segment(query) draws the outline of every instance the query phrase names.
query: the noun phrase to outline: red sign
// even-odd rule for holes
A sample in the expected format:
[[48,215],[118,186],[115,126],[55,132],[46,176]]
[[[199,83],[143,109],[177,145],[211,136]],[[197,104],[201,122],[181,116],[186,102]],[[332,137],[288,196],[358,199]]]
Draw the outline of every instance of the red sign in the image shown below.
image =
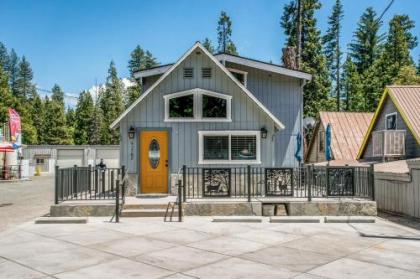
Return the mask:
[[18,143],[16,144],[21,144],[21,120],[19,115],[18,112],[11,108],[8,109],[9,117],[9,124],[10,130],[11,142]]

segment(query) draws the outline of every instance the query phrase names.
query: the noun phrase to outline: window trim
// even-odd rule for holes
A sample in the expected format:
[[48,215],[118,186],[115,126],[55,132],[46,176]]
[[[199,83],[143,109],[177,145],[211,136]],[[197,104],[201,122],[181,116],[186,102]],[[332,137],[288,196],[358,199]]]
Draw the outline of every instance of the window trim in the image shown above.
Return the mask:
[[[398,118],[397,112],[392,112],[394,113],[389,113],[385,115],[385,129],[383,130],[395,130],[399,129],[397,127],[397,116]],[[387,128],[387,124],[388,120],[387,122],[389,116],[392,116],[395,115],[395,129],[389,129]]]
[[[321,153],[321,152],[325,152],[325,135],[326,135],[325,131],[319,131],[318,134],[318,152]],[[321,147],[321,142],[323,143],[322,146],[322,150]]]
[[[169,94],[163,96],[165,105],[164,122],[232,122],[231,113],[231,106],[232,96],[211,91],[199,88],[188,90]],[[189,95],[193,95],[193,118],[183,118],[181,117],[177,118],[173,118],[169,117],[169,100],[173,98],[187,96]],[[205,95],[225,99],[226,101],[226,118],[222,118],[202,117],[202,96]]]
[[[261,131],[239,130],[228,130],[226,131],[198,131],[199,143],[199,148],[198,152],[199,152],[198,164],[204,164],[208,165],[215,164],[226,164],[230,165],[245,164],[261,164]],[[231,155],[231,136],[256,136],[256,160],[232,160]],[[204,160],[204,136],[229,136],[228,147],[228,160]]]
[[227,68],[228,71],[237,73],[245,75],[244,76],[244,84],[243,84],[247,89],[248,73],[249,72],[245,71],[232,68]]

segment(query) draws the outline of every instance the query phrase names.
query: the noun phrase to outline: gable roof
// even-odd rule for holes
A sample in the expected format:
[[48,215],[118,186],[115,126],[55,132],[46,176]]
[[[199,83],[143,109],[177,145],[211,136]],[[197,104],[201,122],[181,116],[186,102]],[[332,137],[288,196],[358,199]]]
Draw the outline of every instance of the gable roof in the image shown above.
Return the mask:
[[383,109],[383,107],[388,96],[393,103],[418,144],[420,144],[420,85],[394,85],[392,86],[387,86],[382,96],[373,118],[370,124],[367,132],[365,136],[361,147],[358,153],[357,159],[360,159],[364,152],[366,147],[372,131]]
[[268,110],[248,89],[233,76],[231,72],[226,69],[208,50],[204,48],[200,42],[196,42],[185,54],[162,75],[159,79],[134,102],[115,120],[111,123],[110,128],[112,129],[116,128],[120,121],[138,104],[144,99],[173,71],[194,51],[198,48],[204,53],[240,88],[250,99],[256,103],[258,107],[266,113],[273,121],[278,129],[284,129],[284,126],[281,121]]
[[[289,69],[280,65],[278,65],[261,61],[241,56],[224,53],[219,53],[214,55],[219,61],[225,61],[254,68],[279,74],[296,78],[307,80],[311,80],[312,78],[311,74],[301,71]],[[162,74],[169,70],[173,64],[166,64],[139,71],[133,74],[135,78],[139,78],[151,76],[158,75]]]
[[330,123],[332,127],[332,134],[331,149],[334,160],[355,160],[364,137],[373,116],[373,113],[357,112],[320,112],[319,115],[318,125],[316,127],[314,135],[311,140],[306,157],[308,156],[315,140],[315,136],[321,124],[326,129],[328,123]]

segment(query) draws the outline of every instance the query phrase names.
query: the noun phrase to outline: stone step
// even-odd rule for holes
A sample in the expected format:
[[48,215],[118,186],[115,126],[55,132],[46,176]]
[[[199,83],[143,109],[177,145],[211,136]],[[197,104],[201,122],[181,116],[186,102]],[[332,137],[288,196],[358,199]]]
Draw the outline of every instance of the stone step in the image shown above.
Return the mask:
[[87,218],[85,217],[40,217],[35,220],[35,224],[86,224],[87,222]]
[[324,220],[325,223],[375,223],[376,219],[374,217],[364,216],[326,216]]
[[216,217],[212,219],[212,222],[225,222],[244,223],[261,223],[262,221],[262,217],[246,216],[228,216],[224,217]]
[[126,204],[124,205],[124,209],[165,209],[165,211],[168,205],[167,203],[161,203],[159,204]]
[[321,222],[321,218],[320,217],[300,216],[278,216],[276,217],[271,217],[270,219],[270,223],[319,223]]
[[[121,217],[164,217],[165,215],[166,209],[126,209],[121,212]],[[173,216],[178,216],[178,210],[174,209]],[[171,212],[172,211],[168,211],[168,217],[170,216]]]

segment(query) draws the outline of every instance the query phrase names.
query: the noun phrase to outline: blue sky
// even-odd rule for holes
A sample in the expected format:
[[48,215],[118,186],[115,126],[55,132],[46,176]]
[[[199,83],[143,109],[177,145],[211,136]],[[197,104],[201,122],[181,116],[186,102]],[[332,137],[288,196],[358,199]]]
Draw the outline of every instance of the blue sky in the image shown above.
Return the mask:
[[[161,63],[170,63],[177,59],[196,41],[208,37],[216,44],[216,24],[220,11],[224,10],[231,16],[233,23],[233,39],[241,55],[257,59],[279,63],[281,50],[284,43],[284,35],[279,23],[283,7],[289,0],[146,0],[139,1],[77,0],[46,0],[32,1],[0,0],[0,40],[9,48],[14,48],[19,55],[25,55],[31,63],[34,73],[34,80],[40,87],[49,89],[57,82],[66,92],[78,94],[81,90],[90,88],[96,80],[100,83],[104,81],[109,63],[113,58],[121,77],[128,76],[127,65],[130,52],[138,44],[152,52]],[[350,41],[358,20],[363,11],[369,6],[373,6],[380,14],[390,0],[343,0],[345,14],[342,40],[345,47]],[[396,0],[384,18],[385,25],[382,31],[386,31],[388,19],[399,12],[407,14],[418,23],[414,32],[420,38],[420,23],[418,19],[420,8],[420,0]],[[322,31],[326,30],[327,17],[335,0],[322,0],[323,7],[317,14],[318,24]],[[416,62],[420,53],[419,46],[412,52]]]

